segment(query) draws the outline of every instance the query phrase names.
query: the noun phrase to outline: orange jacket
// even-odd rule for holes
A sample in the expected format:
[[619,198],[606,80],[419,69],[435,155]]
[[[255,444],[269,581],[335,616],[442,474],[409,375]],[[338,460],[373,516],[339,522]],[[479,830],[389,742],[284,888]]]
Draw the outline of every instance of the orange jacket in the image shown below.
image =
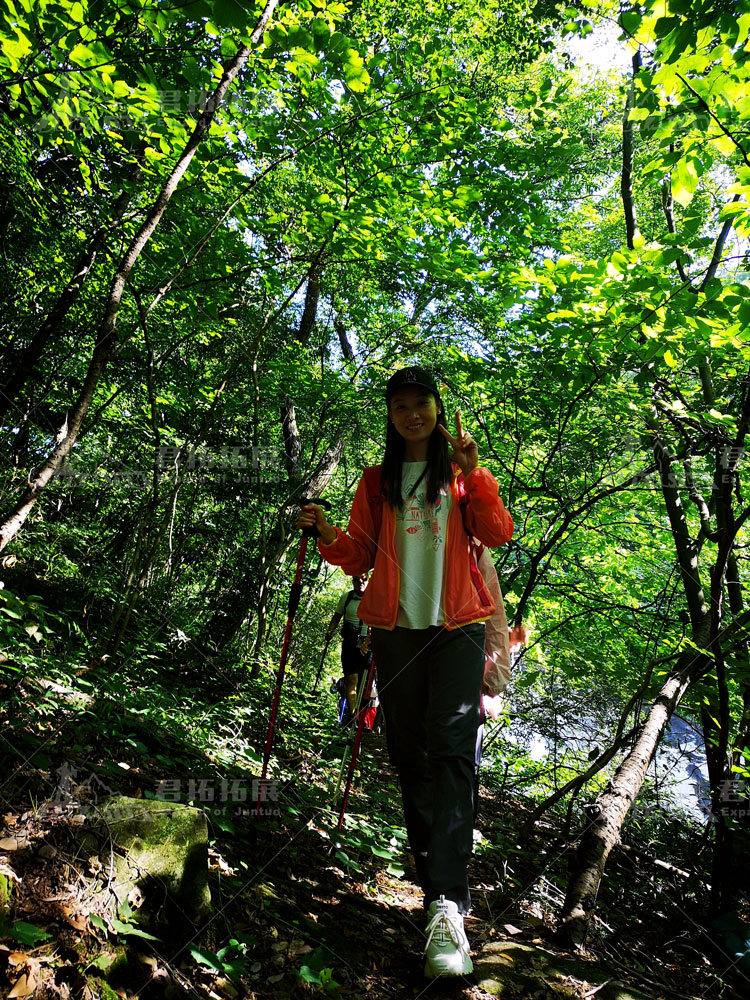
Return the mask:
[[[461,470],[453,463],[452,502],[448,515],[444,559],[443,598],[446,628],[450,629],[488,619],[495,612],[495,604],[489,592],[484,595],[490,603],[484,603],[471,579],[469,533],[489,547],[500,546],[511,539],[514,528],[513,521],[498,494],[498,483],[487,469],[477,467],[464,480],[468,501],[465,507],[465,527],[462,520],[457,483]],[[397,561],[395,541],[396,519],[389,502],[383,501],[380,535],[376,546],[372,513],[364,475],[358,484],[346,533],[335,527],[337,538],[327,546],[318,540],[319,552],[328,563],[340,566],[347,575],[355,576],[375,568],[358,608],[358,615],[368,625],[394,630],[399,612],[400,570]]]

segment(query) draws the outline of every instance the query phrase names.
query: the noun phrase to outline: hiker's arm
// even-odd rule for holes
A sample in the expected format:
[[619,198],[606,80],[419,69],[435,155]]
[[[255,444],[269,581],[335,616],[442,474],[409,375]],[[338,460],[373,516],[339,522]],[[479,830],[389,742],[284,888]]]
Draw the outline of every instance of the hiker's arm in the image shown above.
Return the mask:
[[476,467],[464,480],[468,496],[465,512],[465,526],[468,533],[474,535],[485,545],[492,547],[500,546],[511,539],[514,529],[513,521],[498,494],[498,483],[486,468]]
[[327,526],[336,536],[324,535],[322,531],[318,544],[319,553],[327,562],[341,567],[346,575],[356,576],[369,571],[374,565],[376,546],[374,535],[374,527],[364,475],[360,480],[356,491],[346,533],[337,527]]
[[327,631],[325,635],[326,642],[330,641],[337,627],[343,616],[340,612],[335,612],[331,620]]

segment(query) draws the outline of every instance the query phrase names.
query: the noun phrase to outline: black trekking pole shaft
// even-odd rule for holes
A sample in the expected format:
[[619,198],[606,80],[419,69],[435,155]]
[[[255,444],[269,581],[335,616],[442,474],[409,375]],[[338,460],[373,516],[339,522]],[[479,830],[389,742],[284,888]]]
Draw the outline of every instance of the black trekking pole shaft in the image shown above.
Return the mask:
[[320,679],[328,648],[331,640],[329,640],[325,645],[321,656],[321,660],[315,680],[314,686],[312,690],[312,694],[314,695],[317,693],[317,689]]
[[[287,618],[273,699],[256,806],[256,815],[260,812],[261,804],[265,797],[265,785],[281,691],[293,621],[298,607],[301,595],[301,579],[309,538],[320,537],[317,528],[314,524],[303,530],[294,578],[289,597]],[[300,502],[301,506],[313,502],[330,509],[330,505],[326,501],[303,498]]]
[[[357,733],[352,754],[338,822],[337,829],[341,829],[347,805],[361,742],[365,718],[365,711],[360,705],[358,717]],[[362,702],[367,702],[370,698],[375,672],[375,664],[374,659],[370,666]]]

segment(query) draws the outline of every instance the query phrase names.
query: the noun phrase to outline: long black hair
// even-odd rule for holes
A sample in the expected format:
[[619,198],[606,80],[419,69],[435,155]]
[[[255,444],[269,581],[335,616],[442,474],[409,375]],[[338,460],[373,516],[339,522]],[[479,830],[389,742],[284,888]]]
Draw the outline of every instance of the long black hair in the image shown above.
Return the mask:
[[[440,411],[437,415],[437,422],[428,442],[426,461],[426,499],[429,504],[435,503],[442,488],[446,488],[452,479],[451,456],[450,446],[447,440],[438,429],[439,424],[446,427],[444,407],[439,395],[431,392]],[[391,507],[403,510],[404,504],[402,493],[402,473],[406,442],[396,429],[393,423],[387,419],[385,451],[381,469],[381,488]]]

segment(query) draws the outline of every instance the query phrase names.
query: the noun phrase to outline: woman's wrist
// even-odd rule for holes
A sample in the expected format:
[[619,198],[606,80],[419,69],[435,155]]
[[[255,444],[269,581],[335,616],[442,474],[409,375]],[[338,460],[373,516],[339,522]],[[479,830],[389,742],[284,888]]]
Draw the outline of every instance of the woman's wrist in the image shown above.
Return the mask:
[[319,531],[321,540],[324,545],[330,545],[336,540],[337,536],[336,530],[331,525],[327,524]]

